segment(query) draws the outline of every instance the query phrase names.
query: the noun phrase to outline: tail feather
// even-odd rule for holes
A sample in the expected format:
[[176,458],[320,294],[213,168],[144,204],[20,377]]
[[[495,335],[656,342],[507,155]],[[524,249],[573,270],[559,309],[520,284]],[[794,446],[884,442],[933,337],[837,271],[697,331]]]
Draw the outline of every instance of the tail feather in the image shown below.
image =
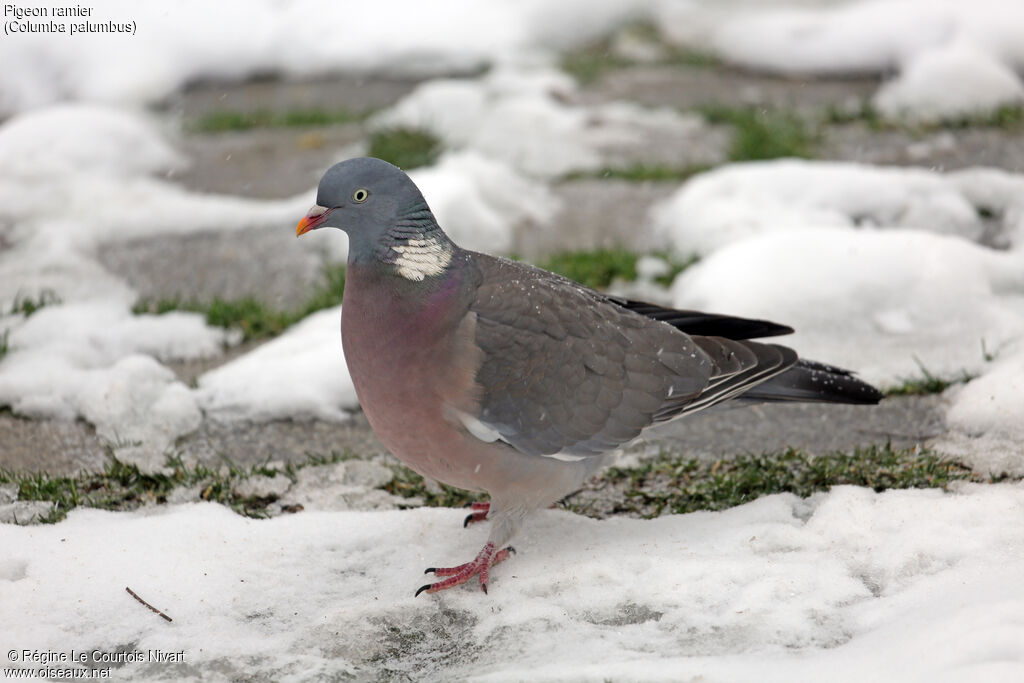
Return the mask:
[[861,404],[869,405],[878,403],[884,396],[878,389],[859,379],[850,371],[814,361],[801,359],[797,363],[785,371],[757,385],[741,395],[739,399],[763,402],[773,402],[792,401]]
[[[686,310],[671,309],[646,302],[613,297],[609,297],[610,301],[633,312],[668,324],[691,336],[707,352],[711,354],[721,374],[719,382],[727,384],[731,393],[722,394],[714,384],[708,388],[708,401],[696,403],[684,410],[677,406],[667,408],[659,414],[658,419],[668,419],[674,416],[719,403],[727,397],[743,402],[772,402],[795,401],[857,404],[876,404],[885,396],[874,387],[858,378],[850,371],[811,360],[799,359],[787,369],[740,393],[734,390],[742,387],[743,381],[735,381],[729,371],[731,361],[739,364],[739,357],[730,360],[732,354],[742,354],[741,350],[722,344],[726,340],[739,341],[793,333],[793,328],[768,321]],[[786,357],[785,364],[792,363],[795,352],[785,347],[777,347]],[[713,341],[701,338],[719,338],[726,338]]]
[[646,302],[612,297],[608,297],[612,302],[646,317],[664,322],[690,335],[725,337],[734,340],[745,340],[790,334],[794,331],[791,327],[764,320],[741,318],[732,316],[689,310],[671,309]]

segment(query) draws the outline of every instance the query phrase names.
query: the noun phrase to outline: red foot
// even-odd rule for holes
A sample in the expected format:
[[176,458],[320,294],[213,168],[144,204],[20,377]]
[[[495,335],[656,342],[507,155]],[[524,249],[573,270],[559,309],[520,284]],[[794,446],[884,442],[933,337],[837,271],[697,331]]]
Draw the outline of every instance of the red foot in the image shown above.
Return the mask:
[[472,513],[465,518],[464,523],[464,528],[468,527],[470,524],[485,521],[487,517],[490,507],[490,502],[482,501],[484,502],[473,502],[471,505]]
[[424,573],[432,573],[440,577],[449,577],[439,582],[422,586],[417,590],[415,596],[423,592],[432,593],[454,587],[466,582],[474,575],[479,575],[479,584],[482,590],[486,595],[490,568],[508,558],[515,550],[510,546],[495,552],[495,544],[489,541],[472,562],[449,568],[428,568]]

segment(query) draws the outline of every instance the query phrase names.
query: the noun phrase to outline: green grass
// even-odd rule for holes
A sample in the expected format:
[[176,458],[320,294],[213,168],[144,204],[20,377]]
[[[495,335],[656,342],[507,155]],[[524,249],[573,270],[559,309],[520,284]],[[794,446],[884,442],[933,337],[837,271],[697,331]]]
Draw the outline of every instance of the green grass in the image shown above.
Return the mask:
[[699,256],[692,254],[688,257],[684,259],[680,259],[669,253],[662,251],[657,251],[653,255],[661,258],[667,262],[669,266],[668,272],[655,278],[655,282],[665,287],[669,287],[674,281],[676,276],[699,261]]
[[734,129],[734,135],[729,152],[730,161],[741,161],[762,160],[787,157],[812,158],[817,137],[800,117],[791,112],[745,107],[740,108],[715,105],[702,107],[701,112],[709,123],[731,125]]
[[943,378],[931,373],[916,356],[915,361],[922,373],[921,377],[904,378],[901,384],[886,390],[886,396],[941,394],[952,385],[971,381],[975,377],[963,369],[959,377]]
[[703,165],[697,165],[689,167],[674,167],[658,164],[637,163],[631,166],[623,168],[608,167],[592,171],[578,171],[566,175],[562,180],[599,179],[615,179],[633,182],[648,182],[683,181],[699,173],[709,170],[711,166]]
[[991,112],[962,117],[946,119],[937,124],[927,127],[932,128],[944,128],[957,130],[967,128],[997,128],[1011,130],[1017,130],[1024,127],[1024,106],[1018,105],[1010,105],[1000,107]]
[[160,315],[173,311],[184,311],[202,313],[206,318],[207,324],[232,329],[239,329],[243,335],[243,341],[265,339],[279,334],[302,318],[297,312],[278,311],[253,298],[246,298],[235,300],[227,300],[216,298],[208,302],[175,298],[166,298],[157,300],[141,300],[133,306],[133,313],[138,314],[150,313]]
[[375,131],[371,135],[368,156],[375,157],[389,162],[405,170],[433,164],[440,155],[442,149],[440,141],[436,136],[424,130],[412,128],[395,127]]
[[[590,250],[558,251],[535,262],[538,267],[557,273],[591,288],[598,289],[607,288],[616,278],[634,282],[637,278],[636,264],[641,254],[620,248],[601,248]],[[651,254],[667,261],[669,265],[669,273],[659,277],[655,280],[666,287],[684,269],[696,262],[696,256],[686,260],[680,260],[665,252]]]
[[464,507],[475,501],[488,499],[485,494],[473,493],[443,484],[428,488],[423,477],[403,465],[396,464],[391,466],[395,476],[392,481],[382,487],[385,492],[404,498],[416,498],[422,501],[423,505],[430,507]]
[[[610,71],[637,66],[637,61],[615,53],[613,49],[613,36],[606,36],[581,48],[562,55],[560,69],[573,76],[579,83],[586,85],[594,83]],[[663,57],[648,63],[658,65],[676,65],[696,67],[705,67],[717,64],[718,60],[708,54],[681,48],[664,41],[656,27],[649,23],[637,22],[621,30],[661,51]]]
[[1009,130],[1017,130],[1024,127],[1024,105],[1007,105],[990,112],[968,116],[949,118],[933,123],[925,123],[885,119],[868,101],[863,101],[859,107],[851,108],[832,106],[826,108],[821,122],[825,124],[845,124],[863,122],[872,130],[906,130],[916,133],[927,133],[945,129],[958,130],[969,128],[999,128]]
[[[745,455],[710,462],[693,459],[663,459],[635,468],[612,468],[605,473],[603,479],[625,490],[622,502],[613,512],[652,517],[668,512],[684,513],[702,510],[720,510],[746,503],[765,495],[787,492],[803,497],[841,485],[864,486],[877,491],[905,488],[945,488],[955,481],[967,480],[991,482],[992,478],[982,478],[960,463],[942,458],[925,449],[898,449],[887,445],[855,449],[852,453],[836,453],[817,457],[793,448],[775,454]],[[569,506],[586,513],[585,504],[569,500]]]
[[588,251],[560,251],[547,256],[535,263],[538,267],[557,273],[589,287],[597,289],[606,288],[616,277],[630,281],[637,279],[636,264],[639,254],[619,248],[586,250]]
[[561,70],[571,75],[580,83],[585,85],[594,83],[607,72],[632,66],[636,64],[633,61],[612,53],[607,42],[602,42],[563,55],[560,65]]
[[[790,492],[803,498],[838,485],[864,486],[877,491],[904,488],[946,488],[956,481],[995,482],[1011,479],[1006,475],[984,478],[958,462],[941,458],[926,449],[900,449],[889,446],[874,446],[816,457],[796,449],[770,454],[740,456],[710,462],[693,459],[662,458],[638,467],[608,469],[591,487],[612,487],[617,500],[608,514],[630,514],[653,518],[661,514],[726,509],[773,493]],[[136,466],[118,460],[111,451],[103,471],[67,477],[0,470],[0,483],[16,483],[19,500],[53,502],[53,511],[40,522],[56,523],[77,506],[113,510],[131,510],[147,505],[166,503],[172,492],[179,487],[193,488],[201,500],[222,503],[244,517],[265,517],[277,497],[245,497],[238,494],[239,484],[251,477],[283,475],[296,482],[298,472],[307,467],[336,463],[357,457],[349,452],[324,455],[307,454],[305,461],[272,467],[265,464],[241,467],[228,462],[224,466],[188,465],[178,456],[169,457],[164,470],[155,474],[142,473]],[[380,488],[395,496],[410,499],[410,506],[463,507],[481,496],[445,485],[428,487],[422,477],[400,464],[390,465],[395,477]],[[578,512],[589,513],[586,491],[568,499],[562,504]]]
[[9,311],[10,314],[22,314],[27,318],[42,308],[47,306],[61,303],[61,298],[52,290],[48,289],[44,289],[34,296],[24,296],[19,293],[17,293]]
[[352,458],[351,454],[332,454],[328,456],[307,455],[306,461],[276,469],[261,465],[242,467],[229,463],[225,468],[212,468],[203,464],[187,465],[177,456],[168,457],[166,472],[147,474],[140,471],[137,466],[121,461],[109,451],[107,462],[101,472],[80,474],[72,477],[54,476],[43,473],[17,473],[0,469],[0,483],[15,483],[18,488],[18,499],[26,501],[47,501],[54,504],[53,511],[40,522],[55,523],[63,519],[69,511],[77,507],[86,507],[110,510],[132,510],[145,505],[165,503],[171,492],[178,487],[198,487],[200,499],[224,504],[239,514],[251,517],[266,517],[266,507],[276,498],[243,497],[235,493],[235,487],[244,480],[256,475],[273,476],[283,474],[294,481],[298,471],[306,467],[333,463]]
[[1001,128],[1017,129],[1024,126],[1024,105],[1002,106],[985,119],[989,125]]
[[170,298],[155,300],[141,300],[133,306],[133,313],[138,314],[148,313],[160,315],[172,311],[190,311],[204,314],[209,325],[242,330],[244,341],[263,339],[275,336],[312,313],[341,304],[345,282],[345,266],[339,263],[324,266],[324,283],[313,290],[306,302],[295,310],[285,311],[276,310],[253,298],[230,300],[216,298],[208,302]]
[[[61,299],[53,290],[43,289],[33,296],[27,296],[17,293],[8,311],[12,315],[23,315],[26,319],[44,307],[61,303]],[[0,361],[10,352],[9,340],[10,328],[0,333]]]
[[214,133],[249,130],[259,128],[322,126],[356,122],[364,120],[370,112],[355,112],[344,109],[327,110],[323,109],[301,109],[279,112],[261,109],[249,112],[225,110],[209,112],[196,121],[193,128],[199,132]]
[[868,100],[863,100],[857,107],[841,107],[833,104],[825,108],[821,123],[832,125],[840,125],[861,122],[866,123],[870,129],[878,131],[890,127]]

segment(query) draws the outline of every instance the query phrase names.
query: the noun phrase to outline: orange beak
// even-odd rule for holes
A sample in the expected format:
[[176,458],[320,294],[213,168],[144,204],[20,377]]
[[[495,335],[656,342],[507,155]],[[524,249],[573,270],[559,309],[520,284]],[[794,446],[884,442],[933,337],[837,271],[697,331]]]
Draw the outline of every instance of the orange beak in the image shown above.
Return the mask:
[[318,228],[327,218],[333,209],[329,209],[318,205],[316,205],[308,211],[306,216],[299,221],[296,231],[296,237],[300,236],[311,230]]

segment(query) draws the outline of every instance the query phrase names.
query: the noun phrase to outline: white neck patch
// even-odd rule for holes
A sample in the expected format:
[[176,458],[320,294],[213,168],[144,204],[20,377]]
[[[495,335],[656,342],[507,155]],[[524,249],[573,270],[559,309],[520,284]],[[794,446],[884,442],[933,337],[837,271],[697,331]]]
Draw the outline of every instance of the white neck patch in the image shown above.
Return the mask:
[[390,247],[398,255],[394,262],[400,276],[406,279],[414,281],[422,281],[425,277],[438,275],[444,272],[450,263],[453,255],[450,246],[433,237],[428,237],[424,239],[410,239],[406,244],[395,244]]

